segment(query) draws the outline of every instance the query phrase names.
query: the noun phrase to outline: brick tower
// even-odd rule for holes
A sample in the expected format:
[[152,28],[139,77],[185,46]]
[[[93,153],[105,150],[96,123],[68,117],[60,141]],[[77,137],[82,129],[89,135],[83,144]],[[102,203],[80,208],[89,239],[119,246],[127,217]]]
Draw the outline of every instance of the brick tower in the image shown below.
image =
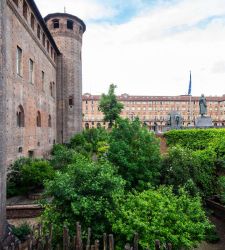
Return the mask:
[[45,17],[45,21],[49,30],[55,41],[61,53],[57,60],[57,81],[56,85],[57,93],[57,140],[59,143],[68,142],[71,137],[82,130],[82,58],[81,54],[82,46],[82,36],[86,29],[86,27],[83,21],[75,16],[65,13],[53,13],[55,14],[50,14]]

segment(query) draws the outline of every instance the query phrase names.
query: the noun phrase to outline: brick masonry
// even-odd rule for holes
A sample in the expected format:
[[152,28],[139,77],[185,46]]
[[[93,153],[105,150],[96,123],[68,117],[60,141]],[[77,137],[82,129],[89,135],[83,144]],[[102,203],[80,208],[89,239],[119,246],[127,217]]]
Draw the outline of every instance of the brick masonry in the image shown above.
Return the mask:
[[[16,159],[23,156],[38,157],[48,157],[50,151],[54,143],[58,142],[60,143],[68,141],[72,135],[82,130],[82,63],[81,59],[82,37],[86,27],[82,20],[74,16],[63,13],[59,13],[51,14],[46,17],[47,25],[46,24],[33,0],[0,0],[0,238],[1,238],[5,221],[5,198],[6,168]],[[24,111],[24,125],[18,127],[18,120],[17,118],[20,105]],[[19,47],[22,51],[21,64],[21,72],[17,73],[18,60],[17,51]],[[53,18],[58,18],[60,27],[56,29],[53,28]],[[32,75],[33,81],[30,80],[31,73],[30,60],[33,60],[33,71]],[[73,29],[69,29],[67,25],[68,20],[73,21]],[[39,112],[41,121],[39,126],[37,120]],[[73,99],[72,105],[69,105],[69,100],[71,96]]]

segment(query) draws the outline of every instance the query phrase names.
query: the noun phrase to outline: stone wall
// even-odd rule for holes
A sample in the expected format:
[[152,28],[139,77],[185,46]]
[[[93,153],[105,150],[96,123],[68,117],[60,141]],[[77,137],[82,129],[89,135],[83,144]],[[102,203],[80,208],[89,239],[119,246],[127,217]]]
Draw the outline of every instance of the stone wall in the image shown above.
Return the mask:
[[6,70],[5,66],[7,62],[6,61],[6,47],[5,49],[6,39],[5,35],[6,29],[6,0],[1,0],[0,3],[0,239],[2,238],[5,230],[5,224],[6,220],[5,219],[6,213],[5,209],[6,201],[6,140],[5,136],[6,130],[6,109],[5,111],[6,101],[5,97],[6,95]]
[[[43,47],[42,37],[37,38],[37,30],[38,18],[35,19],[35,25],[34,30],[31,26],[30,17],[33,8],[28,8],[27,19],[23,17],[22,1],[18,1],[18,7],[13,1],[8,1],[7,10],[7,21],[6,34],[7,46],[6,51],[8,52],[7,57],[6,71],[10,73],[7,75],[6,107],[6,121],[7,129],[5,135],[7,139],[7,163],[8,165],[17,158],[23,156],[28,156],[41,157],[47,155],[56,139],[56,63],[50,53],[46,48],[46,43]],[[17,114],[19,105],[23,106],[25,117],[25,123],[24,127],[18,127],[17,122]],[[22,49],[22,66],[21,75],[17,74],[16,66],[17,56],[17,47]],[[32,84],[29,79],[29,62],[30,58],[34,63],[33,80]],[[37,127],[37,114],[39,110],[41,117],[41,126]],[[51,118],[51,126],[49,126],[49,115]],[[42,81],[42,72],[44,72],[44,81]],[[47,43],[47,34],[45,36]],[[53,87],[51,91],[51,83]],[[41,34],[43,36],[43,30]]]

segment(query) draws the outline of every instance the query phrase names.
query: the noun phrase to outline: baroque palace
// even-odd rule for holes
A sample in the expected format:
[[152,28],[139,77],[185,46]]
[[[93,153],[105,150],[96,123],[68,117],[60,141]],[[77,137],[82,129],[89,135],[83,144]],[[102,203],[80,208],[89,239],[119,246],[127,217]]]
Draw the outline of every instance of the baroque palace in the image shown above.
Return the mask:
[[[187,126],[194,125],[196,119],[199,115],[199,98],[201,97],[187,95],[175,96],[131,96],[127,94],[123,94],[117,97],[118,101],[120,101],[124,106],[121,115],[124,118],[134,119],[135,117],[139,117],[140,120],[148,126],[150,130],[155,130],[157,125],[157,131],[163,131],[164,127],[165,127],[168,120],[168,116],[171,111],[176,111],[181,114],[183,121],[183,127]],[[103,114],[99,111],[98,106],[101,96],[97,95],[92,95],[88,93],[83,95],[83,128],[99,127],[101,126],[107,128],[108,124],[104,123],[103,118]],[[214,127],[215,126],[225,126],[225,96],[209,96],[206,97],[207,105],[207,115],[212,117]]]

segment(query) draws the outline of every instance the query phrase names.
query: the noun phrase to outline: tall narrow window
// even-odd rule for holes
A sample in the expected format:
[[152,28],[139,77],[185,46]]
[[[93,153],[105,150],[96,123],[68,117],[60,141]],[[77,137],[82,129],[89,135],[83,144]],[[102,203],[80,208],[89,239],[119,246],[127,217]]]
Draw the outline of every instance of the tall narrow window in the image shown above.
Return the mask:
[[49,53],[50,44],[48,40],[47,41],[47,52]]
[[16,60],[17,66],[17,74],[21,76],[22,76],[22,49],[21,48],[17,46],[17,56]]
[[50,82],[49,89],[50,87],[50,94],[53,98],[53,82]]
[[33,77],[34,73],[34,63],[30,58],[29,63],[29,81],[30,83],[34,83],[34,78],[33,80],[34,76]]
[[53,27],[54,29],[59,28],[59,20],[58,19],[54,19],[53,22]]
[[40,40],[40,25],[38,23],[37,28],[37,35]]
[[71,20],[67,20],[67,28],[73,30],[73,21]]
[[34,25],[35,19],[33,14],[31,12],[31,16],[30,20],[31,24],[31,27],[34,31]]
[[48,127],[52,127],[51,116],[52,115],[49,115],[48,120]]
[[37,116],[36,121],[37,127],[41,127],[41,114],[39,110],[37,113]]
[[27,19],[28,7],[28,6],[25,0],[23,2],[23,15],[25,19]]
[[22,106],[23,105],[19,105],[17,109],[17,115],[16,113],[17,117],[17,126],[20,127],[24,127],[25,123],[24,110]]
[[45,34],[43,32],[42,43],[45,48]]
[[42,72],[42,90],[44,91],[45,78],[45,74],[43,70]]
[[73,96],[70,96],[69,99],[69,106],[73,106],[74,105],[74,101]]
[[51,46],[51,56],[53,59],[53,48]]

